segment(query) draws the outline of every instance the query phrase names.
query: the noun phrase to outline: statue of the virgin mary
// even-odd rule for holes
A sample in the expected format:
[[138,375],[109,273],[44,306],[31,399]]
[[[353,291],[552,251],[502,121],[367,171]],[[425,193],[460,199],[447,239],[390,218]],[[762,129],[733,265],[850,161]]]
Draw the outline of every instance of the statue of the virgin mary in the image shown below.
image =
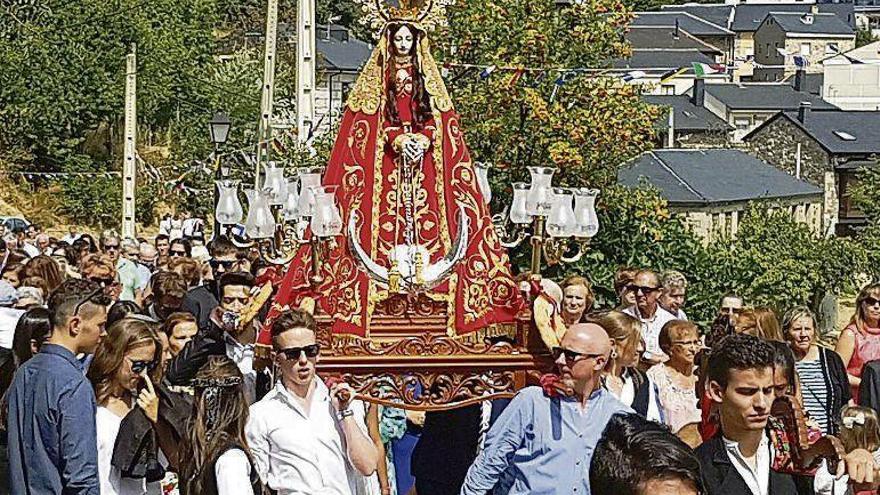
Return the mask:
[[[369,337],[371,318],[378,304],[391,296],[420,294],[447,305],[447,332],[452,335],[504,333],[491,331],[513,321],[520,306],[520,294],[510,272],[509,260],[494,231],[486,203],[481,192],[457,114],[429,48],[427,32],[442,21],[447,0],[401,1],[399,7],[386,6],[379,0],[364,3],[367,18],[381,33],[376,47],[349,96],[338,135],[323,180],[323,186],[337,186],[336,198],[346,226],[344,239],[338,239],[334,248],[323,253],[319,277],[314,277],[306,249],[291,262],[270,313],[270,320],[283,306],[295,306],[303,297],[315,297],[322,313],[332,316],[334,333]],[[320,284],[310,285],[310,278],[321,278]]]

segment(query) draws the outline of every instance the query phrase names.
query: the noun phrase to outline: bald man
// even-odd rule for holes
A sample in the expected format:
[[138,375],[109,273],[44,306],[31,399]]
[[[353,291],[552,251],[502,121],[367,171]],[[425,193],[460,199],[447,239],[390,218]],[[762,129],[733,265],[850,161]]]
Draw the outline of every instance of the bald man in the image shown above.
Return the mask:
[[616,414],[634,412],[601,387],[601,372],[607,363],[611,348],[610,340],[606,332],[595,323],[574,324],[564,335],[559,346],[554,350],[561,380],[575,392],[569,397],[548,397],[540,387],[528,387],[520,391],[496,421],[486,436],[484,448],[470,468],[461,490],[462,495],[482,495],[499,485],[502,493],[513,495],[536,493],[557,493],[590,494],[588,474],[593,451],[611,417]]

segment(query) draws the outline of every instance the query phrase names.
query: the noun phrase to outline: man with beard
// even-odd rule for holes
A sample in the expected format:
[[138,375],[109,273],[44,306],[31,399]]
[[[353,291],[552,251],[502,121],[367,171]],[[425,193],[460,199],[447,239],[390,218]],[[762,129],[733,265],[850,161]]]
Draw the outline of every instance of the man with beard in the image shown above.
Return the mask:
[[609,336],[598,324],[574,324],[562,337],[561,346],[554,349],[562,384],[573,393],[567,396],[548,396],[541,387],[527,387],[518,393],[488,432],[484,448],[468,471],[460,494],[465,495],[483,494],[499,485],[502,493],[513,495],[533,493],[561,493],[591,494],[588,473],[593,451],[611,417],[616,414],[634,412],[601,386],[601,374],[609,358],[611,347]]

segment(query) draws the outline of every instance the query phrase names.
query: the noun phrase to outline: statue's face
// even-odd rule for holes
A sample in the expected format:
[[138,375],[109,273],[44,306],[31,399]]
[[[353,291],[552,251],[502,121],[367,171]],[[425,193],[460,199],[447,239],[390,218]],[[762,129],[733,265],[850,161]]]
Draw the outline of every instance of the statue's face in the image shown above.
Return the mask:
[[413,33],[408,26],[401,26],[393,36],[392,41],[395,51],[397,55],[410,55],[414,41],[414,37]]

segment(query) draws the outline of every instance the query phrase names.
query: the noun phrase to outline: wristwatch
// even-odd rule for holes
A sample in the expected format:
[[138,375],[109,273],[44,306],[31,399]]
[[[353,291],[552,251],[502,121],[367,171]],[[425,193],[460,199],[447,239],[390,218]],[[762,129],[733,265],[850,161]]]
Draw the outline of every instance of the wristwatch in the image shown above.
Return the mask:
[[349,410],[348,408],[341,411],[337,412],[336,417],[337,421],[341,421],[346,418],[352,416],[353,416],[354,412],[350,409]]

